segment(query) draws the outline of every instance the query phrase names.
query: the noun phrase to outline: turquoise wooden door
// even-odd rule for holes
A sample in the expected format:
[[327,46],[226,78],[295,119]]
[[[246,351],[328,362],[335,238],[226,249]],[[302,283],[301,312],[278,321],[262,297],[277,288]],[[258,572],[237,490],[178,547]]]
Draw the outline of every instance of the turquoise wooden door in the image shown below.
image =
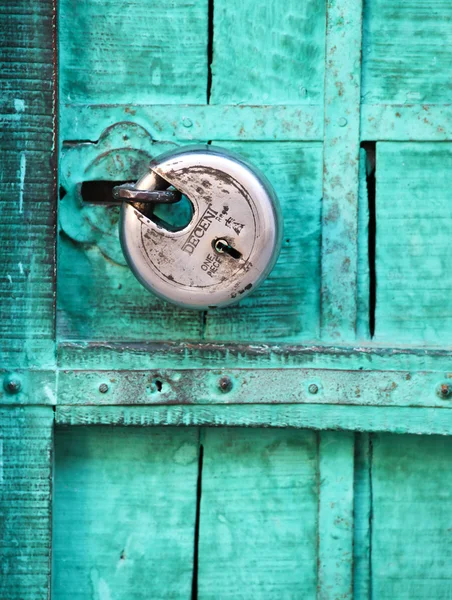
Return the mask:
[[[45,0],[37,2],[14,1],[1,9],[2,43],[1,279],[0,504],[0,599],[223,599],[451,599],[449,558],[452,551],[451,275],[449,174],[451,170],[451,4],[438,0],[286,0],[132,0]],[[196,312],[179,309],[153,297],[137,282],[126,265],[118,240],[119,207],[107,203],[113,184],[136,179],[154,155],[193,142],[212,143],[242,153],[269,177],[281,201],[285,230],[280,260],[264,285],[234,308]],[[231,381],[226,392],[218,384],[223,376]]]

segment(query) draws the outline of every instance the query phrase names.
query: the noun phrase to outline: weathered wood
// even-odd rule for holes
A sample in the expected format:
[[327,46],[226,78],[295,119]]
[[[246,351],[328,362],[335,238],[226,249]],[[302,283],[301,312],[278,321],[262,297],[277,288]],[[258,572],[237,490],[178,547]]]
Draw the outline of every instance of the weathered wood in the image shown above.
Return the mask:
[[367,181],[366,181],[368,166],[368,158],[365,150],[361,148],[359,162],[359,185],[358,208],[358,260],[357,283],[357,322],[356,326],[357,338],[360,340],[369,340],[370,336],[370,285],[369,262],[369,211]]
[[263,431],[244,429],[205,429],[203,442],[204,450],[200,520],[198,583],[198,599],[249,598],[257,599],[280,598],[316,598],[317,534],[317,441],[315,432]]
[[4,5],[0,10],[0,30],[2,34],[2,46],[0,59],[1,77],[3,82],[0,109],[2,128],[0,167],[0,193],[3,201],[0,222],[0,330],[2,367],[52,366],[54,359],[54,267],[55,227],[55,186],[56,180],[53,136],[54,114],[54,52],[53,1],[49,0],[31,3],[24,0],[15,0]]
[[323,88],[325,37],[325,2],[321,0],[308,0],[302,3],[295,0],[288,0],[283,3],[277,0],[256,3],[252,0],[214,0],[214,15],[212,77],[212,91],[211,102],[215,104],[283,104],[300,103],[321,104],[323,100]]
[[90,427],[73,430],[57,430],[55,441],[55,474],[53,552],[53,586],[52,597],[56,600],[99,598],[190,598],[192,581],[198,459],[198,433],[196,429],[115,429]]
[[433,344],[448,344],[452,330],[452,306],[450,299],[452,288],[452,278],[450,267],[452,252],[448,231],[452,220],[449,179],[452,168],[452,145],[445,143],[412,144],[408,143],[378,143],[377,148],[377,194],[376,203],[377,219],[376,264],[377,287],[375,339],[381,343],[389,343],[395,339],[400,343]]
[[327,3],[326,58],[325,73],[323,197],[322,222],[322,250],[321,283],[322,311],[321,318],[323,339],[353,341],[356,335],[357,305],[358,229],[358,186],[361,54],[362,0],[339,0]]
[[186,105],[182,104],[154,105],[139,104],[135,103],[128,105],[61,105],[60,140],[87,140],[96,141],[107,128],[123,120],[139,125],[148,131],[154,140],[189,142],[201,140],[284,141],[323,141],[322,105],[259,105],[255,106],[237,105]]
[[366,433],[357,433],[355,437],[355,459],[354,482],[354,515],[353,519],[354,525],[353,556],[353,597],[357,600],[371,599],[371,534],[372,512],[372,484],[371,480],[372,460],[372,443],[370,435]]
[[318,571],[318,600],[344,600],[352,598],[353,534],[353,483],[354,461],[354,435],[349,433],[323,432],[320,435],[319,452],[319,526],[318,537],[319,542]]
[[146,369],[150,370],[180,368],[268,368],[302,367],[309,368],[328,368],[361,370],[438,371],[449,372],[452,358],[451,350],[431,347],[402,347],[380,346],[376,344],[355,347],[320,345],[282,345],[217,343],[137,343],[104,342],[102,343],[61,343],[58,347],[58,358],[59,366],[64,369],[98,369],[100,364],[104,369],[137,370]]
[[[452,387],[451,373],[432,372],[380,371],[317,369],[243,369],[200,369],[141,371],[64,371],[59,373],[58,384],[58,404],[99,405],[116,405],[157,404],[166,405],[191,404],[320,404],[436,407],[446,410],[452,409],[452,398],[446,394],[440,397],[441,385]],[[228,387],[222,389],[219,383],[225,379]]]
[[0,408],[0,598],[7,600],[48,600],[50,593],[51,519],[53,424],[54,413],[51,407],[26,407],[16,408]]
[[0,373],[0,405],[56,405],[57,397],[56,383],[57,375],[55,371],[25,370],[5,371],[1,368]]
[[447,565],[452,553],[452,498],[451,473],[452,439],[434,436],[421,438],[410,436],[379,435],[373,437],[372,486],[373,508],[372,531],[372,596],[381,600],[443,599],[450,598],[452,587],[452,574]]
[[431,434],[452,435],[452,411],[434,408],[390,407],[319,405],[226,405],[204,406],[136,406],[132,407],[110,406],[56,406],[56,423],[67,425],[86,425],[90,424],[150,426],[161,425],[190,426],[231,426],[288,428],[351,431],[384,431],[396,433]]
[[162,103],[181,102],[204,103],[206,98],[207,72],[207,0],[168,0],[150,5],[146,0],[135,0],[125,3],[120,0],[112,0],[106,3],[101,0],[61,0],[59,7],[59,38],[60,102],[65,103],[91,103],[95,104],[128,102],[135,103],[149,102]]
[[269,277],[257,291],[237,305],[227,309],[207,311],[204,339],[240,341],[295,341],[318,338],[319,328],[319,292],[320,280],[319,267],[320,241],[321,181],[322,150],[320,144],[276,143],[248,143],[236,144],[228,143],[227,147],[239,152],[264,172],[274,187],[280,200],[284,224],[283,242],[280,256],[276,265]]
[[364,0],[363,38],[363,102],[368,103],[439,103],[450,102],[452,91],[452,82],[449,75],[452,65],[452,30],[450,24],[452,17],[452,4],[447,0],[430,0],[426,1],[410,0]]

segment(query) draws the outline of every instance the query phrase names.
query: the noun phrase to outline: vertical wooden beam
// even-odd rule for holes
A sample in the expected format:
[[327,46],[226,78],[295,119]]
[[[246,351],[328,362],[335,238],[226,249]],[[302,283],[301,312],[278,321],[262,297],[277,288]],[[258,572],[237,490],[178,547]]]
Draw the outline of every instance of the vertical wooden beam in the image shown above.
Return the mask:
[[339,432],[330,431],[319,433],[319,522],[318,579],[317,600],[351,600],[353,596],[353,500],[354,456],[354,434],[350,432]]
[[3,134],[0,147],[0,192],[3,202],[0,218],[0,303],[1,309],[0,330],[2,367],[30,367],[51,366],[54,362],[54,315],[55,213],[56,173],[54,156],[55,92],[54,0],[31,2],[24,0],[11,0],[0,8],[0,30],[3,40],[0,56],[0,67],[3,86],[0,107]]
[[372,442],[370,433],[357,433],[355,441],[355,465],[354,488],[354,535],[353,580],[353,598],[360,599],[371,599],[371,531],[372,509],[372,483],[371,479],[372,461]]
[[324,157],[322,235],[322,337],[326,340],[354,340],[357,314],[358,179],[360,111],[361,46],[362,32],[362,0],[329,0],[327,6],[327,24],[324,104]]
[[51,519],[52,467],[52,438],[54,414],[51,407],[28,407],[1,407],[0,412],[0,598],[11,600],[48,600],[50,595]]

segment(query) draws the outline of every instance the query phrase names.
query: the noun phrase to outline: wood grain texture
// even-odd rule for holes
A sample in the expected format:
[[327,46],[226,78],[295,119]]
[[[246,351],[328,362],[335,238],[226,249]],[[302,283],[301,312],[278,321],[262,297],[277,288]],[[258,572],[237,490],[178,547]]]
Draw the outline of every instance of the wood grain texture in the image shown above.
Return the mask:
[[96,598],[103,599],[190,598],[193,566],[194,528],[196,509],[196,487],[198,463],[198,433],[196,429],[117,429],[90,427],[73,430],[61,429],[56,432],[53,552],[53,599],[58,600]]
[[248,159],[265,173],[275,189],[281,203],[284,225],[282,250],[277,263],[269,277],[257,291],[237,305],[230,308],[207,312],[204,338],[209,340],[254,341],[297,341],[317,338],[319,329],[320,228],[321,194],[321,169],[322,153],[320,144],[286,143],[226,143],[226,147],[236,151]]
[[323,184],[321,294],[322,301],[321,316],[322,340],[354,340],[356,336],[357,314],[358,223],[358,203],[360,104],[362,11],[362,0],[339,0],[327,3],[326,58],[325,75]]
[[450,345],[449,340],[452,329],[452,310],[450,299],[452,288],[452,276],[450,270],[452,253],[448,231],[452,218],[449,178],[452,167],[452,145],[445,143],[412,144],[408,143],[377,143],[377,197],[376,202],[377,220],[376,263],[377,289],[375,339],[384,344],[396,339],[401,343]]
[[135,278],[127,265],[120,246],[118,226],[119,207],[94,206],[84,202],[81,193],[81,183],[89,180],[130,181],[136,179],[146,170],[151,158],[165,151],[176,148],[175,143],[155,143],[148,132],[139,125],[122,122],[105,131],[97,143],[84,143],[65,146],[62,152],[60,164],[60,184],[65,192],[59,203],[59,218],[57,335],[59,340],[127,340],[131,341],[181,339],[195,340],[202,335],[202,315],[198,312],[179,309],[160,300],[146,290]]
[[358,340],[370,340],[370,330],[369,326],[370,316],[370,286],[369,263],[369,208],[367,182],[368,160],[365,149],[360,149],[359,168],[358,222],[358,257],[357,280],[357,318],[356,331]]
[[371,599],[371,527],[373,515],[372,510],[372,484],[371,480],[372,458],[372,443],[371,436],[367,433],[356,433],[355,438],[354,490],[353,541],[353,598],[357,600]]
[[317,470],[317,442],[315,432],[266,431],[231,429],[205,429],[203,442],[204,452],[200,522],[198,599],[245,598],[261,599],[276,598],[316,598]]
[[252,0],[214,0],[214,25],[211,102],[217,104],[295,104],[299,103],[322,104],[323,86],[325,35],[325,3],[321,0],[307,0],[301,3],[296,0],[288,0],[283,3],[273,0],[257,3]]
[[452,453],[452,439],[435,436],[420,438],[409,436],[379,435],[374,437],[373,446],[372,477],[373,514],[372,527],[372,585],[373,597],[383,600],[410,600],[432,598],[440,600],[450,598],[452,587],[452,575],[448,566],[452,550],[452,493],[450,464]]
[[452,412],[436,408],[390,407],[319,405],[255,405],[176,406],[142,406],[138,407],[104,406],[89,407],[71,406],[56,406],[56,422],[65,425],[117,425],[140,426],[172,425],[177,426],[220,426],[264,427],[371,432],[387,431],[392,433],[437,434],[448,436],[452,434]]
[[54,414],[51,407],[35,407],[17,408],[0,408],[0,598],[7,600],[48,600],[50,593],[51,519],[53,422]]
[[166,103],[189,102],[201,104],[205,102],[207,81],[207,0],[170,0],[149,3],[144,0],[132,0],[126,3],[120,0],[78,0],[62,0],[59,7],[60,89],[60,102],[65,103],[141,103],[145,102]]
[[319,527],[318,538],[319,542],[318,573],[318,600],[351,600],[353,584],[352,570],[353,562],[353,501],[354,479],[354,436],[350,433],[341,433],[329,431],[320,433],[319,454]]
[[449,103],[452,95],[452,83],[449,75],[452,67],[451,30],[452,6],[448,0],[364,0],[363,38],[363,102],[368,103]]
[[0,193],[2,201],[0,220],[0,330],[2,366],[21,367],[51,366],[54,362],[54,304],[55,182],[53,131],[54,119],[53,114],[54,88],[53,1],[45,0],[39,3],[15,0],[0,7],[0,29],[2,36],[0,60],[2,88],[0,107],[2,130],[0,165]]

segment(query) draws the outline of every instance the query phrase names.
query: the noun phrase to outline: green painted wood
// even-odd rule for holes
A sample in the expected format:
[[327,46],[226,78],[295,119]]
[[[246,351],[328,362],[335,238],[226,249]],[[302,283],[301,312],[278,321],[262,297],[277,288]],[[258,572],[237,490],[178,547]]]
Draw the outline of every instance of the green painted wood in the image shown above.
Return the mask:
[[449,267],[452,255],[448,232],[448,227],[452,220],[450,197],[449,175],[452,168],[452,145],[445,143],[412,144],[408,143],[382,143],[377,145],[377,196],[376,200],[377,220],[376,263],[377,289],[375,339],[384,344],[395,340],[399,343],[448,345],[452,326],[450,295],[452,288],[452,278]]
[[53,424],[54,414],[51,407],[2,407],[0,411],[0,598],[7,600],[48,600],[50,591],[51,519]]
[[280,200],[284,223],[284,232],[282,248],[278,262],[269,277],[257,291],[237,305],[227,309],[207,311],[203,339],[240,342],[252,339],[253,342],[279,340],[287,342],[318,338],[319,328],[320,237],[321,181],[322,150],[320,144],[285,143],[262,143],[218,144],[239,152],[264,172],[274,187]]
[[55,370],[15,370],[13,371],[0,369],[0,405],[55,405],[57,400],[57,387],[56,383],[57,376]]
[[126,3],[119,0],[81,0],[77,2],[61,0],[59,4],[59,47],[60,103],[92,103],[96,104],[126,102],[137,103],[144,102],[167,103],[181,102],[204,103],[206,96],[207,72],[207,0],[168,0],[150,4],[144,0],[132,0]]
[[371,465],[372,459],[372,442],[369,433],[356,433],[355,438],[355,459],[354,482],[354,510],[353,567],[353,598],[358,600],[371,598],[371,583],[370,579],[371,571],[370,557],[371,549],[371,541],[372,499]]
[[53,600],[96,598],[100,599],[191,598],[198,459],[198,433],[196,429],[116,429],[91,427],[72,429],[57,429],[55,441],[55,476],[53,544]]
[[319,433],[319,522],[318,541],[319,545],[318,554],[318,600],[343,600],[352,598],[353,580],[352,574],[353,556],[353,501],[354,467],[354,435],[350,433],[342,433],[328,431]]
[[448,436],[452,435],[452,418],[451,411],[437,408],[431,408],[319,405],[266,405],[252,404],[254,405],[169,406],[56,406],[56,422],[65,425],[89,425],[102,424],[106,425],[177,426],[213,426],[220,427],[231,426],[288,428],[369,432],[379,432],[384,431],[402,434],[436,434]]
[[2,36],[0,63],[2,86],[0,105],[2,135],[0,145],[0,192],[2,203],[0,218],[0,352],[3,367],[50,367],[54,362],[54,319],[55,173],[53,136],[54,73],[53,4],[51,0],[31,3],[24,0],[15,0],[0,7],[0,29]]
[[62,151],[60,165],[60,185],[65,192],[59,203],[57,336],[61,340],[139,340],[198,339],[202,330],[202,315],[196,312],[178,309],[163,302],[147,291],[135,278],[127,265],[120,246],[118,226],[120,208],[91,205],[84,202],[81,193],[81,182],[93,180],[125,181],[137,179],[146,169],[151,157],[176,147],[174,143],[155,143],[148,132],[140,126],[128,123],[119,123],[104,133],[96,144],[86,143],[65,146]]
[[98,140],[104,130],[123,120],[135,123],[148,131],[154,140],[189,142],[201,140],[284,141],[323,141],[322,105],[259,105],[255,106],[237,105],[145,105],[133,103],[129,105],[61,105],[59,134],[61,140]]
[[357,322],[356,326],[357,338],[361,340],[369,340],[370,336],[370,301],[369,245],[368,241],[369,227],[369,214],[368,193],[366,177],[370,168],[366,151],[360,148],[359,169],[358,221],[358,260],[357,283]]
[[360,101],[362,13],[362,0],[338,0],[327,4],[326,56],[325,75],[323,187],[322,226],[321,301],[322,339],[354,341],[356,334],[357,306],[358,230],[358,188]]
[[307,0],[301,3],[296,0],[288,0],[284,3],[274,0],[258,3],[251,0],[214,0],[214,17],[211,103],[217,104],[291,104],[296,103],[321,104],[323,100],[324,57],[325,47],[325,3],[321,0]]
[[430,0],[426,1],[410,0],[364,0],[363,36],[363,103],[450,103],[452,84],[449,74],[452,66],[451,32],[452,4],[447,0]]
[[204,452],[200,517],[198,584],[198,599],[232,598],[316,598],[317,560],[317,441],[315,432],[305,432],[238,429],[205,429],[203,441]]
[[440,600],[450,598],[452,587],[452,576],[448,565],[452,551],[452,514],[451,469],[452,443],[451,438],[432,436],[420,438],[409,436],[380,435],[373,438],[372,489],[373,508],[372,531],[372,593],[374,598],[406,600],[433,598]]

